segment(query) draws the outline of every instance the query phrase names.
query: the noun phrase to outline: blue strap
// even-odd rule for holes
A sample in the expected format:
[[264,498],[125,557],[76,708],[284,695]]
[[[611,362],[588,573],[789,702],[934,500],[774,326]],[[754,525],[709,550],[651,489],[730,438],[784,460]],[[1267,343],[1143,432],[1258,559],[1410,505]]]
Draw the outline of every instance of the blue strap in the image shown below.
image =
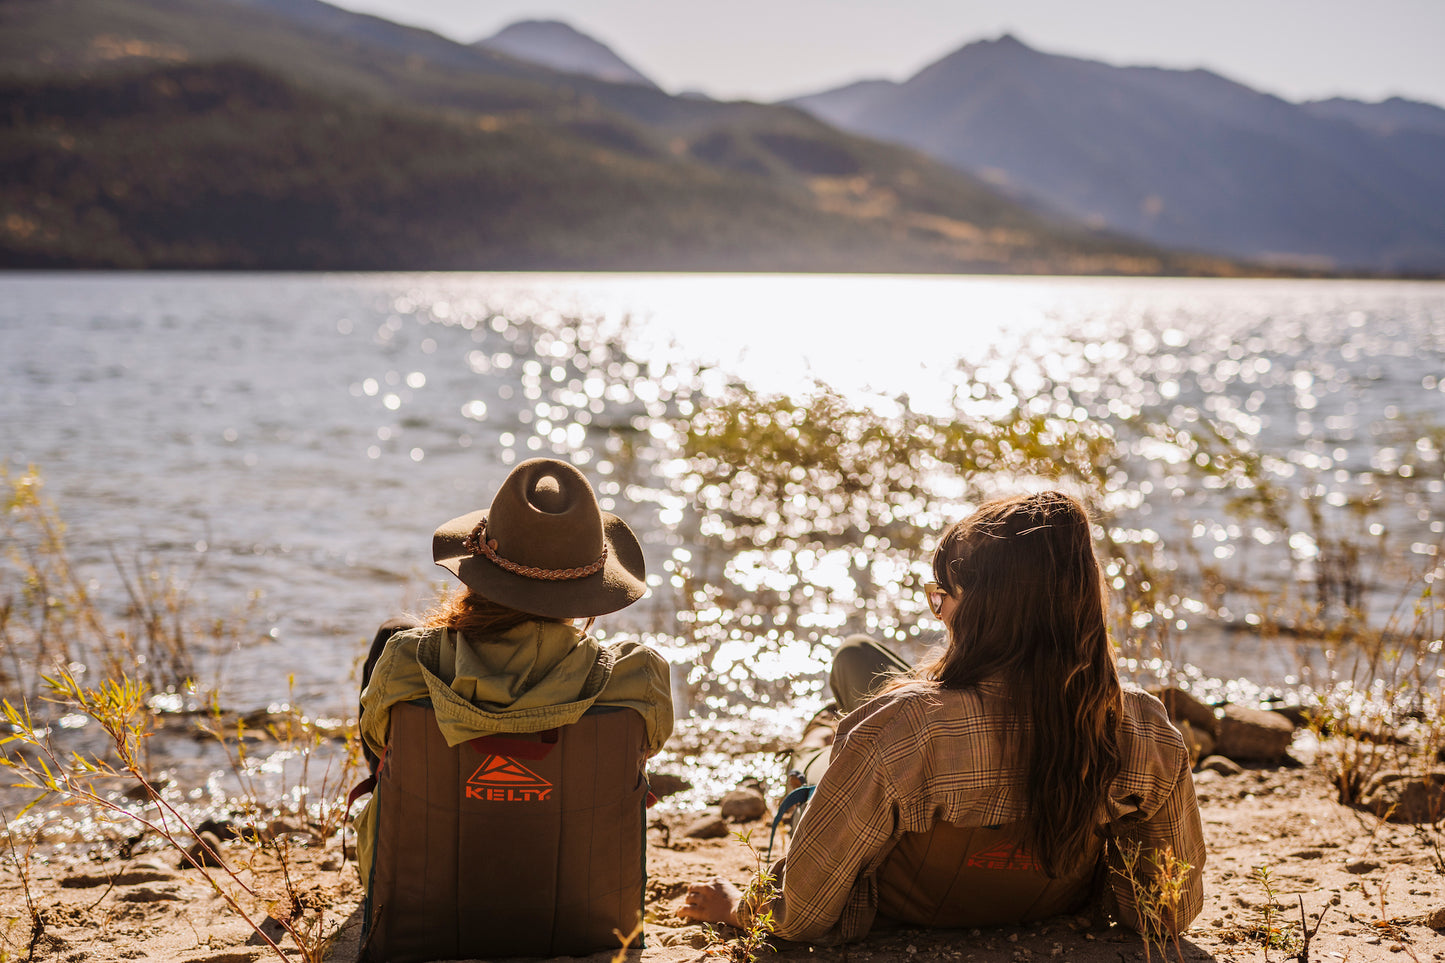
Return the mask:
[[767,852],[766,859],[771,864],[771,853],[777,828],[785,815],[792,808],[807,801],[816,789],[816,785],[804,785],[793,790],[786,795],[780,804],[772,824]]

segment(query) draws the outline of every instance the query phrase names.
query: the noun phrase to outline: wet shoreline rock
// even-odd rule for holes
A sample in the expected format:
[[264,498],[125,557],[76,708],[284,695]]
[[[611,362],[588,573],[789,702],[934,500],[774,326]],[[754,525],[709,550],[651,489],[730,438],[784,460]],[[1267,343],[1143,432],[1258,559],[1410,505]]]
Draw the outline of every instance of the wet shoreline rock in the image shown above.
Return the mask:
[[1234,704],[1225,705],[1218,721],[1218,736],[1214,749],[1215,753],[1239,762],[1250,761],[1273,763],[1282,762],[1294,737],[1294,726],[1288,718],[1272,710],[1254,709]]
[[1381,773],[1372,780],[1361,795],[1357,806],[1391,822],[1408,824],[1435,823],[1445,818],[1445,772],[1435,771],[1423,776],[1399,772]]
[[1186,720],[1178,720],[1174,724],[1183,737],[1192,759],[1196,762],[1214,756],[1216,743],[1215,737],[1208,731],[1194,726]]
[[[1213,707],[1209,706],[1187,691],[1176,687],[1167,687],[1149,691],[1163,703],[1172,721],[1187,723],[1192,729],[1205,734],[1216,740],[1218,736],[1218,718]],[[1206,752],[1201,755],[1210,755]]]
[[748,822],[763,818],[767,813],[768,809],[766,800],[762,792],[751,786],[745,786],[729,791],[721,800],[719,807],[722,817],[733,822]]
[[711,809],[697,815],[681,832],[684,838],[699,839],[718,838],[732,834],[731,824],[753,822],[765,818],[769,810],[763,786],[757,779],[747,779],[714,803]]
[[1236,762],[1226,757],[1217,754],[1206,757],[1197,767],[1197,771],[1204,772],[1213,772],[1223,776],[1234,776],[1243,772],[1243,768]]
[[648,772],[647,777],[650,791],[659,799],[693,788],[691,783],[680,775],[668,772]]
[[701,815],[686,826],[681,834],[686,838],[695,839],[706,839],[721,838],[729,835],[730,831],[726,821],[720,814],[709,812]]
[[215,834],[207,831],[203,831],[198,834],[196,843],[187,850],[188,859],[182,859],[180,866],[184,870],[194,866],[223,868],[224,864],[221,858],[221,842]]
[[1234,762],[1259,762],[1271,764],[1287,764],[1289,760],[1287,753],[1299,721],[1307,717],[1302,710],[1294,716],[1279,711],[1229,704],[1216,708],[1206,704],[1189,692],[1176,686],[1150,690],[1164,705],[1171,721],[1180,732],[1198,768],[1211,758],[1223,757]]

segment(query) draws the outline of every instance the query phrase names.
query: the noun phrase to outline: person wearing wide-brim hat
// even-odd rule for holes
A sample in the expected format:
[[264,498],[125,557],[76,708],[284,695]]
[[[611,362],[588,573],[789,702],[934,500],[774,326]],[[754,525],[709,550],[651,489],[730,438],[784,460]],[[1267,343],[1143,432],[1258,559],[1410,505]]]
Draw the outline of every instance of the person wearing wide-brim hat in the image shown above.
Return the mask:
[[[644,559],[637,538],[623,520],[600,509],[590,484],[577,468],[560,460],[539,458],[520,463],[507,477],[488,509],[474,511],[441,524],[432,537],[433,560],[460,580],[466,591],[449,593],[414,626],[393,620],[380,629],[363,673],[360,730],[372,767],[389,742],[391,709],[401,703],[428,699],[448,745],[455,746],[482,736],[537,732],[571,724],[596,705],[632,708],[644,719],[648,755],[659,751],[672,731],[673,718],[668,665],[660,655],[635,641],[604,646],[587,632],[595,618],[631,605],[646,592]],[[358,840],[368,837],[363,827],[371,812],[370,803],[358,820]],[[362,878],[366,879],[371,854],[359,848]]]

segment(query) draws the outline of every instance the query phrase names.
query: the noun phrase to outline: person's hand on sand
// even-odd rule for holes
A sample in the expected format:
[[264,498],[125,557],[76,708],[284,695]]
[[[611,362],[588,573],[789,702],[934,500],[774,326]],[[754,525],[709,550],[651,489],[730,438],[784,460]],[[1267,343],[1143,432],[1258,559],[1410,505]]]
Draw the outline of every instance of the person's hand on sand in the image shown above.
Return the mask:
[[715,923],[725,923],[735,927],[739,926],[737,914],[742,898],[742,893],[735,885],[717,878],[708,881],[691,885],[682,904],[675,911],[675,916],[696,922]]

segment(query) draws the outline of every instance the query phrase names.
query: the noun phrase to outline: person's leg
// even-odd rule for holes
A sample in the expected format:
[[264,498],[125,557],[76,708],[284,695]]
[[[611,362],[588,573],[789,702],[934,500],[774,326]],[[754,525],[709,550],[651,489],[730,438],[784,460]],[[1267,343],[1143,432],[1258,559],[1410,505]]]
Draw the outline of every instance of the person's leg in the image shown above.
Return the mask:
[[832,692],[842,714],[846,715],[875,695],[891,677],[910,671],[911,666],[886,646],[865,635],[854,635],[845,639],[835,654],[829,680]]
[[[387,643],[395,634],[415,627],[415,622],[400,616],[386,620],[378,629],[362,668],[360,692],[364,692],[368,684],[375,665]],[[363,753],[371,772],[375,772],[380,759],[363,743]],[[358,719],[361,710],[358,706]]]
[[889,648],[862,634],[846,638],[835,653],[829,680],[835,704],[826,706],[809,722],[790,759],[788,790],[817,784],[828,765],[837,725],[842,718],[871,698],[893,677],[910,671],[911,666]]

